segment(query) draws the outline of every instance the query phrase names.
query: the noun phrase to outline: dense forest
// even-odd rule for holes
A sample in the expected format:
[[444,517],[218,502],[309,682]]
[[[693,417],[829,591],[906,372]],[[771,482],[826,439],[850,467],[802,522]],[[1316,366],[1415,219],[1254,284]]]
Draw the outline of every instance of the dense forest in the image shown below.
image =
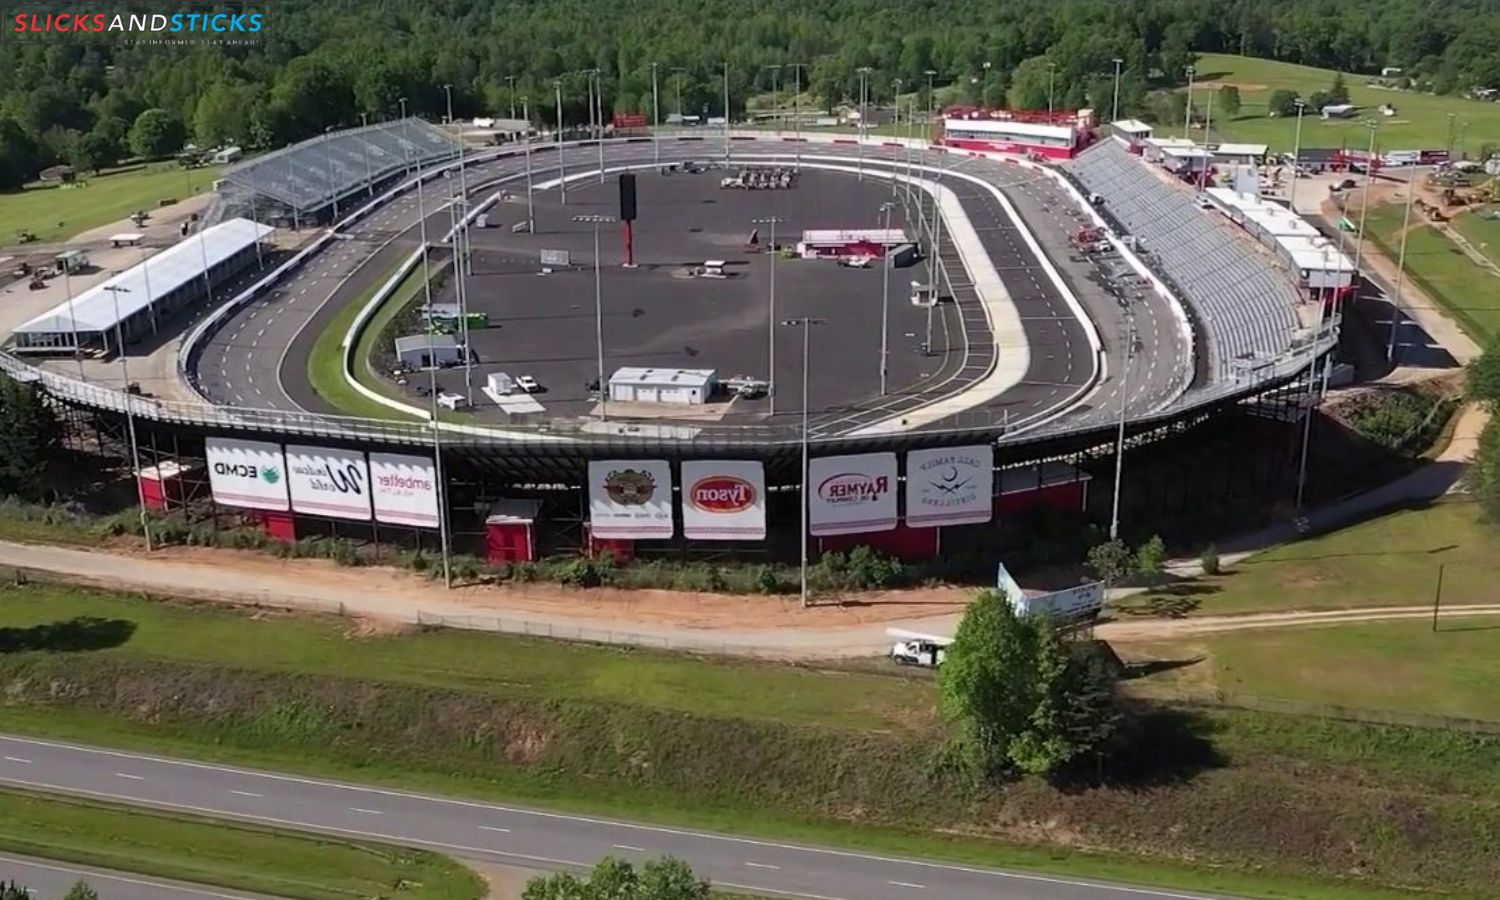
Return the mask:
[[[925,90],[928,77],[960,99],[1045,107],[1050,80],[1059,106],[1084,106],[1110,96],[1114,58],[1123,60],[1122,99],[1125,109],[1149,113],[1148,92],[1181,79],[1195,52],[1233,52],[1362,73],[1401,65],[1425,89],[1447,93],[1500,84],[1500,0],[975,0],[610,0],[278,0],[265,6],[265,29],[248,45],[134,43],[120,34],[0,34],[0,188],[14,187],[57,160],[88,170],[133,155],[159,155],[190,139],[201,145],[273,146],[319,133],[327,127],[392,117],[404,96],[412,113],[435,119],[445,114],[449,84],[455,116],[508,115],[514,98],[529,97],[534,120],[553,119],[553,79],[560,78],[569,120],[583,112],[587,69],[601,69],[605,110],[650,112],[652,63],[656,63],[664,115],[677,109],[720,115],[724,65],[736,116],[749,95],[798,79],[821,103],[829,106],[856,95],[860,67],[869,67],[871,97],[886,101],[897,91]],[[125,1],[117,9],[157,12],[157,8]],[[63,6],[38,1],[27,8],[38,13]],[[183,9],[212,9],[214,4],[185,3]]]

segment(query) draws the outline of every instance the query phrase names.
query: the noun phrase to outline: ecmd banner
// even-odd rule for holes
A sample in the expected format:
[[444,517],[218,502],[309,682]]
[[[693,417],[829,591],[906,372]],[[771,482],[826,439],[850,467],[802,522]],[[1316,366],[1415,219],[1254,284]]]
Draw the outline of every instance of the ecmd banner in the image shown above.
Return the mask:
[[993,449],[990,445],[969,446],[915,450],[906,454],[906,487],[905,514],[907,526],[917,527],[985,523],[992,519],[994,478]]
[[374,516],[378,522],[427,528],[436,528],[440,526],[437,480],[434,461],[427,457],[380,453],[370,453],[369,458],[371,493]]
[[605,539],[670,539],[674,532],[672,476],[669,462],[657,460],[589,461],[588,465],[590,524],[590,532],[593,537]]
[[763,540],[766,536],[765,480],[763,465],[758,461],[688,461],[682,463],[684,536],[693,539],[722,540]]
[[303,514],[367,521],[372,515],[369,474],[364,454],[360,451],[287,444],[285,451],[292,511]]
[[206,442],[206,458],[212,495],[216,503],[227,506],[285,512],[289,509],[287,482],[282,448],[279,444],[244,440],[209,438]]
[[810,534],[824,536],[894,530],[897,525],[897,466],[895,453],[866,454],[813,458],[809,464],[808,498]]

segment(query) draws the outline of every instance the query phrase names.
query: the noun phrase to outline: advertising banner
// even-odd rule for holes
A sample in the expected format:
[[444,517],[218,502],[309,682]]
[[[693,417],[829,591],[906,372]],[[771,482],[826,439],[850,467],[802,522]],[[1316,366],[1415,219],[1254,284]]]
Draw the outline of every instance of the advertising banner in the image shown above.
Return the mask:
[[916,450],[906,454],[905,518],[908,526],[917,527],[985,523],[993,518],[993,449],[989,444],[957,447]]
[[657,460],[618,460],[614,461],[590,461],[588,465],[590,522],[592,536],[605,539],[663,539],[672,537],[674,530],[671,468],[669,462]]
[[690,461],[682,463],[684,535],[688,538],[718,540],[763,540],[766,536],[765,482],[763,464],[758,461]]
[[440,525],[437,480],[434,461],[427,457],[380,453],[370,453],[369,460],[371,495],[374,515],[377,521],[385,523],[437,529]]
[[305,514],[366,521],[372,516],[370,480],[364,453],[360,451],[287,444],[285,450],[288,484],[293,512]]
[[815,458],[810,461],[808,492],[810,533],[815,536],[824,536],[894,530],[897,525],[897,467],[895,453],[873,453],[869,454]]
[[289,504],[282,449],[279,444],[255,441],[209,438],[206,442],[206,457],[211,490],[215,502],[226,506],[287,512]]

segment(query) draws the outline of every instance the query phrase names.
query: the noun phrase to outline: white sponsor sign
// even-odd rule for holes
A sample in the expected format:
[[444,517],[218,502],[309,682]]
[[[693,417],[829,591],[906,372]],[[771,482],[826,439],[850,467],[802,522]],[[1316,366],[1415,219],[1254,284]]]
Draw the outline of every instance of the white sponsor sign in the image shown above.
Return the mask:
[[689,538],[727,540],[763,540],[766,536],[765,485],[763,464],[757,461],[690,461],[682,463],[684,535]]
[[434,461],[428,457],[378,453],[370,453],[369,460],[372,505],[375,518],[379,522],[420,527],[435,528],[440,526],[437,479]]
[[662,539],[672,537],[674,530],[671,469],[669,462],[656,460],[589,461],[588,468],[591,536],[607,539]]
[[893,530],[897,525],[897,469],[895,453],[874,453],[870,454],[814,458],[810,461],[808,492],[810,533],[815,536],[823,536]]
[[289,505],[285,465],[281,445],[273,443],[227,439],[209,438],[206,442],[206,459],[214,502],[229,506],[287,512]]
[[372,511],[369,471],[362,451],[291,445],[286,445],[285,454],[292,509],[299,513],[365,521],[371,519]]
[[910,451],[906,457],[905,515],[908,526],[915,527],[984,523],[991,521],[993,513],[993,449],[989,444]]
[[544,249],[540,251],[540,261],[543,266],[566,266],[570,265],[570,251],[563,250]]

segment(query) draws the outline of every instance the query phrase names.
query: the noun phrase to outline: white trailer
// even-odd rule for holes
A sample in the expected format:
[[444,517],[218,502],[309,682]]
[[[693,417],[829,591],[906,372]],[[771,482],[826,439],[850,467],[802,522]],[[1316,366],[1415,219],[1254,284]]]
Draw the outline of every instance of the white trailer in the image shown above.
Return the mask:
[[887,628],[887,635],[898,639],[893,645],[890,652],[891,658],[897,665],[911,665],[929,668],[936,668],[942,664],[946,655],[946,649],[953,641],[949,638],[904,630],[897,628]]

